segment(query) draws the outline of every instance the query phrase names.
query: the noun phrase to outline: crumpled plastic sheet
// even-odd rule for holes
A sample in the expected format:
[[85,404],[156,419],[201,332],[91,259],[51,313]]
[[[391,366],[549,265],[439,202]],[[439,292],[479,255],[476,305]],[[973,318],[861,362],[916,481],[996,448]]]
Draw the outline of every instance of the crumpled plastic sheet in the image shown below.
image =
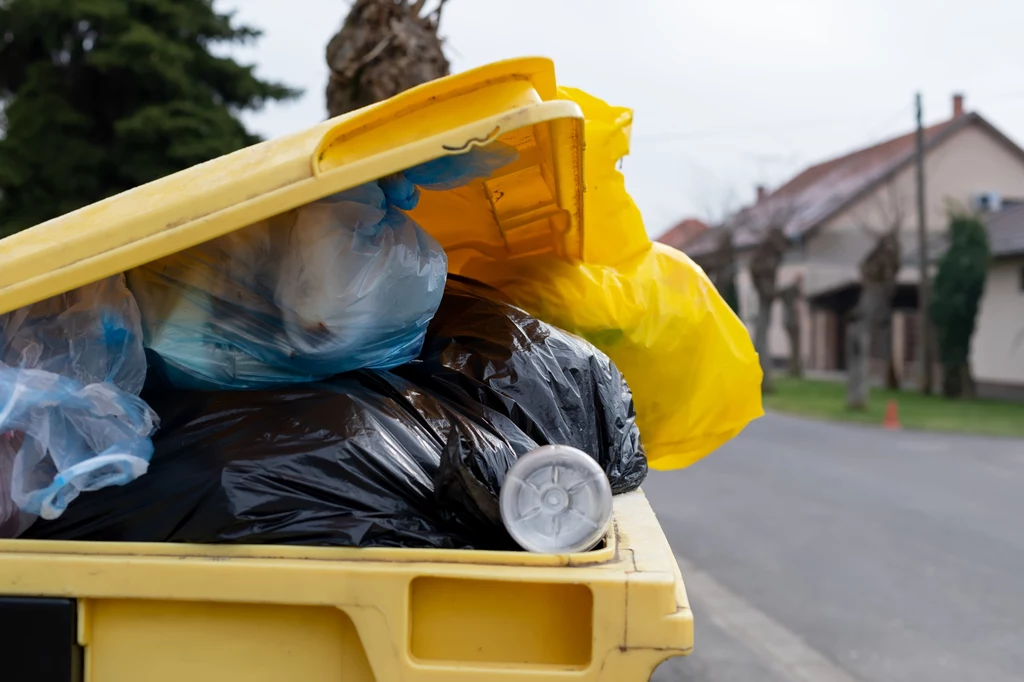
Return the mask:
[[0,368],[0,424],[5,432],[0,441],[0,457],[14,461],[11,479],[12,500],[23,512],[49,519],[58,517],[81,492],[127,483],[146,473],[153,448],[149,437],[156,427],[156,416],[142,399],[107,382],[87,384],[44,370]]
[[158,425],[155,413],[138,397],[147,376],[138,307],[119,274],[0,316],[0,537],[15,537],[39,516],[48,519],[58,517],[81,492],[126,483],[144,474],[153,448],[149,437]]

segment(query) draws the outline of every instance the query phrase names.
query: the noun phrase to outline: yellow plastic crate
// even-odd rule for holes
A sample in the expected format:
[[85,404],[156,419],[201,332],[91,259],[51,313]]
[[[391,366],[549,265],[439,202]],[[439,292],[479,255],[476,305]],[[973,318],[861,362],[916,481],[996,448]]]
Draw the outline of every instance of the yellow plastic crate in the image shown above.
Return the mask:
[[[0,596],[68,597],[78,599],[78,643],[83,647],[86,682],[329,681],[646,680],[661,660],[690,652],[693,637],[692,618],[675,558],[642,492],[616,497],[613,531],[599,550],[576,555],[550,556],[500,552],[110,543],[0,541]],[[541,58],[498,63],[422,86],[382,103],[323,123],[298,134],[250,147],[84,208],[0,241],[0,312],[5,312],[176,252],[305,203],[428,160],[497,140],[517,147],[519,159],[491,179],[446,192],[425,192],[412,216],[443,244],[455,273],[479,255],[506,257],[549,251],[573,262],[584,255],[582,114],[576,103],[558,99],[552,63]]]

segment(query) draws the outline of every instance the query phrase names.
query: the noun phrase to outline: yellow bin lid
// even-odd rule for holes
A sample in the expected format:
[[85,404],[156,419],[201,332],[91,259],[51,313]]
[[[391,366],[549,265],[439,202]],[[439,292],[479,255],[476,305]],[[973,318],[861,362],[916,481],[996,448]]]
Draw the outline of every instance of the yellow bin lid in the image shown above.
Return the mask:
[[0,314],[171,254],[328,195],[442,156],[459,153],[496,140],[517,147],[519,158],[490,179],[448,192],[425,192],[412,216],[446,247],[453,273],[479,253],[496,258],[552,251],[571,261],[582,257],[582,167],[583,113],[574,102],[558,99],[553,64],[545,58],[526,58],[501,62],[422,85],[383,102],[315,125],[307,130],[246,148],[109,198],[0,240]]

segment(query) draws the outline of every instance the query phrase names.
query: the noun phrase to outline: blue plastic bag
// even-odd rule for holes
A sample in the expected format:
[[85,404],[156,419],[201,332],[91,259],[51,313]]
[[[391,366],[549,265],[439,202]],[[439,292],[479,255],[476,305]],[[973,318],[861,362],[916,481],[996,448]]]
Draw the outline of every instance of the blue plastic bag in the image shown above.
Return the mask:
[[111,277],[0,316],[0,536],[15,536],[37,517],[56,518],[81,491],[124,484],[144,474],[153,448],[149,437],[156,428],[157,416],[138,396],[145,382],[146,368],[139,310],[121,275]]
[[145,344],[167,383],[181,389],[253,389],[318,380],[354,369],[388,369],[415,359],[422,345],[426,327],[440,303],[447,272],[447,258],[441,246],[403,212],[416,207],[420,187],[436,190],[457,187],[490,175],[516,158],[516,149],[497,143],[456,156],[445,157],[336,194],[128,272],[128,281],[142,311]]

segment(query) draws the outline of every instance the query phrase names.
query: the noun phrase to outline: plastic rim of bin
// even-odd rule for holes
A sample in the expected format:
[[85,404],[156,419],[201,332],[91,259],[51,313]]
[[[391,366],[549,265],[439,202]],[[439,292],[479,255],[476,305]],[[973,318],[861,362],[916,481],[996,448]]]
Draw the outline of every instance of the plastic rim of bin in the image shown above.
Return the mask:
[[503,523],[514,540],[525,550],[539,553],[558,554],[582,552],[592,549],[606,534],[612,515],[612,491],[606,474],[594,459],[579,449],[562,445],[548,445],[536,449],[519,458],[508,473],[500,493],[500,507]]

